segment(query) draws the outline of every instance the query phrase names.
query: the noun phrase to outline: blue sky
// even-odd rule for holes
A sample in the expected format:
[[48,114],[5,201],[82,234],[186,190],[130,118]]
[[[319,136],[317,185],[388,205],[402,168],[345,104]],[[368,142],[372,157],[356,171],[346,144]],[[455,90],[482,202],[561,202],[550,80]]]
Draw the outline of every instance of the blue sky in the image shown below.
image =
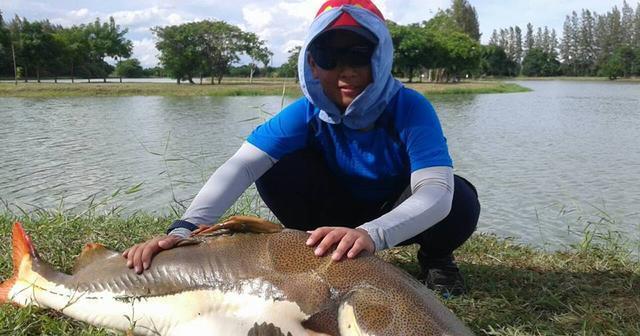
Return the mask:
[[[70,0],[46,1],[42,0],[3,0],[0,9],[7,21],[17,14],[30,20],[48,19],[55,23],[65,26],[90,22],[96,18],[107,19],[112,15],[120,26],[129,30],[127,37],[134,43],[133,57],[138,58],[145,67],[155,66],[157,61],[154,37],[150,31],[150,27],[177,24],[206,19],[223,20],[257,34],[266,41],[274,54],[273,65],[279,65],[287,59],[287,50],[302,43],[306,29],[324,0],[117,0],[104,1]],[[493,30],[518,25],[523,29],[529,21],[536,27],[548,26],[555,29],[560,37],[565,16],[573,10],[580,11],[583,7],[602,14],[615,6],[622,7],[622,0],[510,0],[468,0],[478,12],[483,42],[487,42]],[[439,8],[448,8],[451,0],[373,0],[387,18],[402,24],[417,22],[431,18]],[[635,0],[628,0],[629,4],[635,9],[639,3]]]

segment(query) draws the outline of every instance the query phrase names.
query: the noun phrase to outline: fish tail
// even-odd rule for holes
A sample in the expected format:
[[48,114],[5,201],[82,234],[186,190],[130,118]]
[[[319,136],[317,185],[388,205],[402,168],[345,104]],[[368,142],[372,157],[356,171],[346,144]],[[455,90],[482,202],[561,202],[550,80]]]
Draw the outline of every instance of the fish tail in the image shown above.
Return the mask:
[[31,262],[36,256],[36,252],[29,236],[25,232],[20,222],[14,222],[12,230],[12,237],[13,253],[12,257],[13,261],[13,273],[10,278],[0,284],[0,303],[5,303],[10,301],[9,294],[16,282],[19,276],[19,272],[22,264],[27,263],[31,264]]

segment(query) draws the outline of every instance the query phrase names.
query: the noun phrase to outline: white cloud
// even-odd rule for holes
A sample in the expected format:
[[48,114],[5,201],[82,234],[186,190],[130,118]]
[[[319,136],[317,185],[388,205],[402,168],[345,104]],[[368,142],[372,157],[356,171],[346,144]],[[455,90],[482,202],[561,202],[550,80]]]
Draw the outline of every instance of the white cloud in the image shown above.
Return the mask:
[[270,10],[261,8],[255,5],[247,5],[242,8],[243,17],[249,27],[254,30],[262,30],[272,23],[272,15]]
[[186,22],[187,20],[180,15],[176,13],[171,13],[167,18],[168,24],[171,25],[178,25],[178,24]]
[[133,53],[134,57],[138,59],[144,68],[154,67],[154,66],[158,65],[158,60],[157,56],[159,51],[155,47],[155,40],[148,38],[147,39],[137,40],[132,41],[133,43]]
[[289,51],[298,46],[302,46],[304,42],[303,40],[287,40],[289,41],[285,42],[280,50],[280,52],[287,54],[288,54]]
[[68,13],[72,16],[80,18],[84,18],[88,16],[89,12],[90,11],[86,8],[82,8],[82,9],[77,10],[73,10]]
[[110,14],[110,16],[113,16],[117,23],[123,26],[134,26],[144,24],[162,25],[165,24],[178,24],[187,21],[178,13],[174,12],[174,9],[170,8],[164,8],[155,6],[153,7],[137,10],[127,11],[117,11]]
[[303,21],[306,25],[310,24],[318,10],[324,1],[322,0],[305,0],[303,1],[284,1],[277,4],[276,7],[285,12],[283,13],[291,18],[284,17],[280,22],[286,22],[288,19],[295,18],[297,22]]

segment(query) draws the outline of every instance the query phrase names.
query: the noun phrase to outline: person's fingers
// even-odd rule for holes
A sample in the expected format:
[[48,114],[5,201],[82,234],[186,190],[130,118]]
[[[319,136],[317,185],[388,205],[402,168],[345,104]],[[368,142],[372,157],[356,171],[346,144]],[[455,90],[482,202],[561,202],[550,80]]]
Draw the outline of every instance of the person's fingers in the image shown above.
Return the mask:
[[182,238],[181,238],[177,236],[173,236],[169,235],[158,242],[158,246],[162,249],[164,249],[164,250],[173,248]]
[[345,235],[342,238],[339,242],[337,248],[333,253],[331,258],[335,261],[340,261],[347,251],[351,251],[353,246],[356,241],[358,237],[356,234],[350,232]]
[[151,240],[146,242],[139,245],[139,246],[136,250],[134,255],[133,256],[133,263],[134,269],[136,273],[141,274],[143,270],[143,254],[145,250],[149,244],[157,244],[157,241],[154,239]]
[[[139,273],[149,268],[152,259],[161,249],[158,243],[159,243],[160,239],[154,239],[146,244],[142,250],[140,259],[142,268]],[[138,268],[135,269],[138,270]]]
[[127,257],[127,267],[129,268],[133,268],[134,266],[133,262],[133,258],[135,254],[136,249],[139,247],[139,244],[136,244],[128,249],[126,259]]
[[311,234],[310,235],[306,242],[307,247],[308,246],[313,246],[317,244],[317,242],[321,240],[327,233],[331,232],[333,228],[329,227],[321,227],[311,231],[307,232]]
[[364,237],[361,237],[356,240],[347,254],[347,258],[352,259],[358,256],[363,250],[367,250],[367,245],[364,241]]
[[318,244],[314,252],[316,256],[323,256],[328,249],[335,244],[339,242],[344,235],[344,232],[341,230],[332,230],[326,234]]

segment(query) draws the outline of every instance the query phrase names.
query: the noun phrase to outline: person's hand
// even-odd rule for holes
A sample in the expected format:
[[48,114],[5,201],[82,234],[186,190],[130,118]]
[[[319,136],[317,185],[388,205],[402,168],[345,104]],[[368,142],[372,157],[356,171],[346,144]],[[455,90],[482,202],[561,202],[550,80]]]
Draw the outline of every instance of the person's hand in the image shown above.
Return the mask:
[[162,235],[164,236],[155,237],[145,242],[137,244],[124,251],[122,256],[127,259],[127,267],[135,269],[136,273],[140,274],[150,266],[152,258],[161,251],[173,248],[182,238],[178,236],[168,235]]
[[337,248],[332,255],[332,260],[339,262],[346,253],[347,258],[352,259],[358,256],[359,252],[366,251],[373,253],[375,250],[375,244],[367,232],[362,229],[354,229],[343,227],[321,227],[312,231],[307,231],[311,234],[306,243],[307,246],[313,246],[317,245],[313,253],[317,256],[323,256],[333,245],[337,244]]

